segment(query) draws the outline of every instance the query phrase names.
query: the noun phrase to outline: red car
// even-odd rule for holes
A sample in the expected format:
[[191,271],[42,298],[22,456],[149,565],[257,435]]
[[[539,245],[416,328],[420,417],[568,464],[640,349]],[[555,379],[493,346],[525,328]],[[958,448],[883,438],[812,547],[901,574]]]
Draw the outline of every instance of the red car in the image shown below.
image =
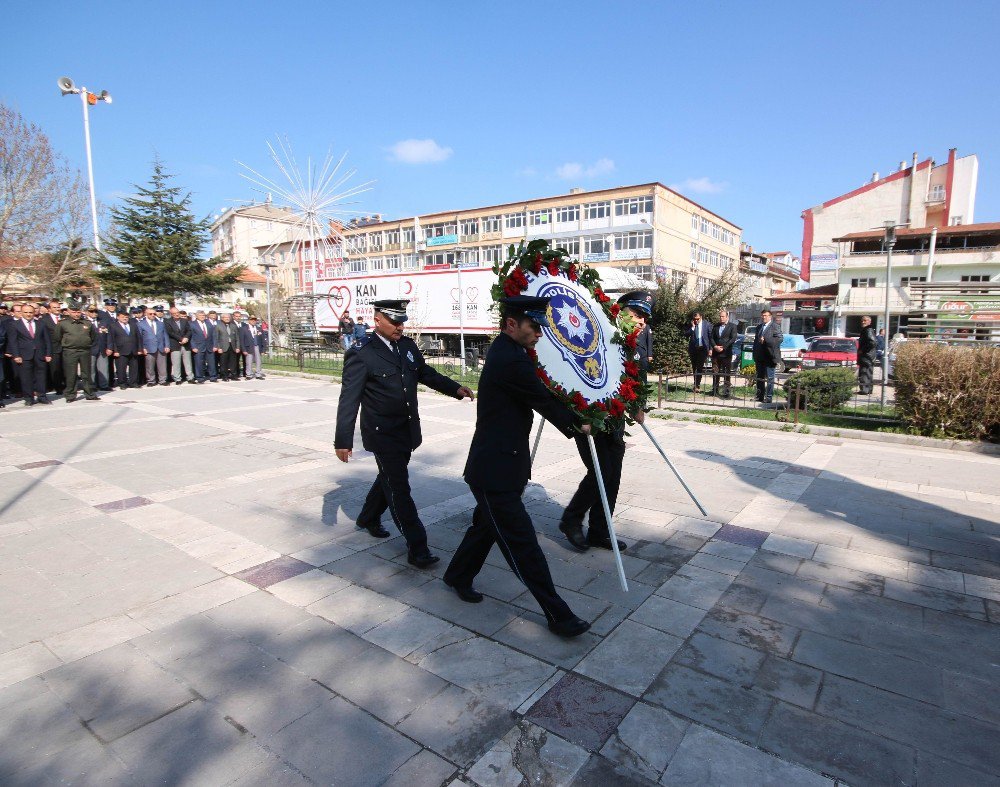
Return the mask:
[[858,347],[858,340],[854,338],[831,336],[813,338],[808,348],[803,354],[801,363],[803,369],[834,367],[856,367]]

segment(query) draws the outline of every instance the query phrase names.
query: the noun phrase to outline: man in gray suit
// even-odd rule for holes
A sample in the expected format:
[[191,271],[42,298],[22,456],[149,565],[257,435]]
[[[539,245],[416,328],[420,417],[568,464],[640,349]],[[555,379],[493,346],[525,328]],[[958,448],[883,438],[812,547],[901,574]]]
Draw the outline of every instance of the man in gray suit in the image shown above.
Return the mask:
[[229,313],[223,313],[220,321],[216,327],[216,339],[215,344],[219,352],[219,376],[221,380],[226,381],[238,379],[239,360],[240,351],[239,332]]

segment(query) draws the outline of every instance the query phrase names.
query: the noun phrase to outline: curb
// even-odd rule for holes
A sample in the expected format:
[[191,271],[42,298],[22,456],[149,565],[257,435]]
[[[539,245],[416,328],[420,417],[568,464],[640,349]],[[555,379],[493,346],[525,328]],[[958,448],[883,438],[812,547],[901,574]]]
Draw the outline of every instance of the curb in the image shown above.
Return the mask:
[[718,413],[710,415],[680,408],[654,408],[651,414],[655,416],[665,412],[690,414],[689,423],[698,423],[698,418],[718,418],[737,422],[740,426],[757,428],[794,434],[806,434],[874,442],[957,451],[1000,457],[1000,445],[955,439],[941,439],[916,435],[909,435],[813,425],[802,425],[809,429],[808,433],[800,432],[797,428],[787,429],[790,424],[774,421],[737,417]]

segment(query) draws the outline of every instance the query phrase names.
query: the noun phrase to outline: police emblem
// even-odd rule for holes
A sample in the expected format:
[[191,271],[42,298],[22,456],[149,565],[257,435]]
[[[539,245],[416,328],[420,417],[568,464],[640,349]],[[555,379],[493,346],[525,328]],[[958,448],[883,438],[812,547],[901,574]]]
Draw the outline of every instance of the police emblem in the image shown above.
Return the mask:
[[556,280],[543,284],[537,291],[538,296],[551,298],[547,313],[548,322],[543,328],[543,333],[561,352],[563,358],[572,368],[582,383],[591,389],[601,389],[607,381],[607,365],[605,361],[605,342],[594,310],[579,295],[575,289]]

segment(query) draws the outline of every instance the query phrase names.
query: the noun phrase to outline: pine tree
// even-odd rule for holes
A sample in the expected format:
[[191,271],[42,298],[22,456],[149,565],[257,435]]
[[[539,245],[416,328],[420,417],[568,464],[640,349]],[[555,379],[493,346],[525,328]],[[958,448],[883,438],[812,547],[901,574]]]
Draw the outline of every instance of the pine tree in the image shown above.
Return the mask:
[[241,265],[227,265],[222,257],[204,258],[200,250],[208,243],[210,222],[207,218],[198,221],[190,210],[191,194],[181,195],[181,188],[168,184],[171,178],[160,161],[155,160],[149,187],[134,186],[139,192],[111,210],[113,231],[103,256],[99,278],[105,290],[123,296],[167,300],[172,306],[176,297],[183,293],[202,296],[216,295],[231,289],[244,269]]

